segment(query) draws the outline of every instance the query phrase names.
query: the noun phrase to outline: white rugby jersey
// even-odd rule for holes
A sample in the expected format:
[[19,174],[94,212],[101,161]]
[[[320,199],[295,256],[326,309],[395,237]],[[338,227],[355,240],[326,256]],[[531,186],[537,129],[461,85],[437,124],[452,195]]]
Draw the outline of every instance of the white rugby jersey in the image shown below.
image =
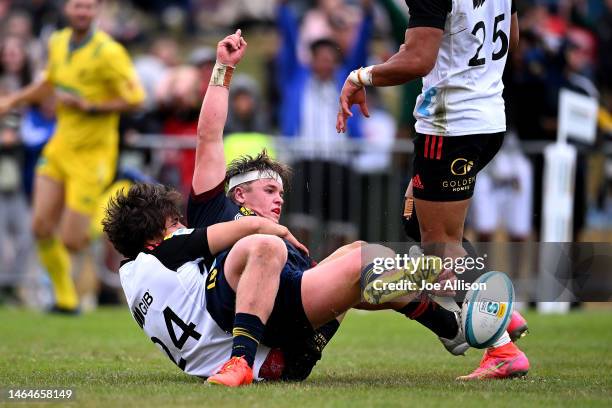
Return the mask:
[[429,26],[445,29],[436,63],[432,70],[423,80],[423,92],[418,98],[414,112],[417,132],[430,135],[455,136],[498,133],[506,130],[505,106],[502,94],[504,88],[502,77],[509,49],[511,20],[513,9],[512,0],[407,0],[410,12],[410,20],[409,27]]
[[[206,229],[180,229],[167,238],[158,246],[142,252],[134,259],[124,263],[119,270],[121,283],[133,317],[149,338],[181,369],[188,374],[203,377],[212,376],[231,357],[232,335],[219,327],[208,312],[206,306],[206,278],[208,273],[204,263],[208,263],[212,259],[206,238]],[[254,363],[254,376],[258,377],[259,370],[269,351],[266,346],[259,346]]]

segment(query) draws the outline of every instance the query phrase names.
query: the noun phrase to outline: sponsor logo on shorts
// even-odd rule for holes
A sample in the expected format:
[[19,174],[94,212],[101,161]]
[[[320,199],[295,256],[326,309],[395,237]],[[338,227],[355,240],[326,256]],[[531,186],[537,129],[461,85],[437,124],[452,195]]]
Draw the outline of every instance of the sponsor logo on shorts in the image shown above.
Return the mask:
[[412,180],[413,182],[413,187],[416,188],[420,189],[424,189],[424,186],[419,175],[418,174],[414,176]]
[[[475,176],[467,176],[473,168],[474,164],[473,160],[468,160],[464,158],[458,158],[453,160],[450,166],[450,171],[453,176],[457,176],[450,179],[442,180],[442,189],[454,192],[468,191],[472,189],[476,178]],[[466,176],[468,177],[461,177]]]
[[454,192],[457,192],[469,190],[473,187],[476,177],[474,176],[470,176],[472,177],[462,178],[458,180],[442,180],[442,189],[450,189]]
[[464,176],[468,174],[471,170],[473,168],[474,162],[470,160],[463,158],[456,158],[451,164],[450,169],[452,174],[456,176]]

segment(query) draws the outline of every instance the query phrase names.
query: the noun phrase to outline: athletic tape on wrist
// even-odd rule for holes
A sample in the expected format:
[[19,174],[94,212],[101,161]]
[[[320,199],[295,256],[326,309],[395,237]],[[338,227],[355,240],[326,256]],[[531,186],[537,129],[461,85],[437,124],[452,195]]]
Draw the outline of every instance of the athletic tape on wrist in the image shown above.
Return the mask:
[[348,79],[354,84],[360,87],[367,86],[373,86],[372,72],[373,66],[369,66],[364,68],[363,67],[352,71],[349,75]]
[[234,70],[234,67],[216,61],[210,80],[209,85],[216,86],[220,86],[225,87],[229,89],[229,87]]

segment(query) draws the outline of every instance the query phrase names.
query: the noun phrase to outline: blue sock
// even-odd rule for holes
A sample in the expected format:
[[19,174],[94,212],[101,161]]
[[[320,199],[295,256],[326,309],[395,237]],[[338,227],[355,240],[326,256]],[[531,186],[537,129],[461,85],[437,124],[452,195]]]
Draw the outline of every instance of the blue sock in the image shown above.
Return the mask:
[[246,313],[236,313],[234,322],[233,337],[232,357],[244,357],[251,368],[254,364],[254,360],[258,345],[263,335],[265,326],[257,316]]

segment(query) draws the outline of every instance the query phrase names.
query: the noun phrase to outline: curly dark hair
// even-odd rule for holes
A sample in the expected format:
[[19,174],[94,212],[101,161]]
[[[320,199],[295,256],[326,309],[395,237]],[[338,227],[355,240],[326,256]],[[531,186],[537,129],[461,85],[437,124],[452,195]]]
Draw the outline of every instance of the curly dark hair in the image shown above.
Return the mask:
[[168,218],[181,218],[181,194],[175,190],[160,184],[137,183],[131,186],[127,192],[123,189],[110,199],[105,211],[105,216],[102,222],[104,232],[117,251],[128,258],[134,258],[143,250],[147,242],[151,240],[162,238]]
[[[256,170],[261,171],[271,170],[279,174],[282,180],[286,190],[287,190],[290,184],[292,174],[292,170],[289,166],[272,159],[267,153],[266,149],[264,149],[256,156],[244,155],[235,159],[227,166],[226,175],[226,183],[234,176]],[[232,196],[234,191],[228,191],[228,196]],[[245,183],[247,185],[253,182]]]

